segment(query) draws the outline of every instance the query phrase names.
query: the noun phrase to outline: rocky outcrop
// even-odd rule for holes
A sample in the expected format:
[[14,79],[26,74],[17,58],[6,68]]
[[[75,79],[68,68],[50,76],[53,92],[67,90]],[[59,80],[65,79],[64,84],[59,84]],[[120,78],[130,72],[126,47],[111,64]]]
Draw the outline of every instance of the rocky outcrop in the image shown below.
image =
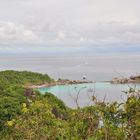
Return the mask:
[[113,78],[111,81],[111,83],[115,84],[119,84],[117,83],[122,84],[127,83],[129,80],[126,78]]
[[118,77],[113,78],[110,82],[114,84],[119,84],[132,83],[140,83],[140,75],[136,76],[131,76],[128,78],[116,78]]
[[75,80],[61,79],[58,79],[56,82],[57,85],[61,85],[72,84],[77,84],[88,83],[92,83],[92,81],[88,81],[84,80],[83,81]]
[[136,76],[130,76],[130,79],[134,81],[140,82],[140,75]]

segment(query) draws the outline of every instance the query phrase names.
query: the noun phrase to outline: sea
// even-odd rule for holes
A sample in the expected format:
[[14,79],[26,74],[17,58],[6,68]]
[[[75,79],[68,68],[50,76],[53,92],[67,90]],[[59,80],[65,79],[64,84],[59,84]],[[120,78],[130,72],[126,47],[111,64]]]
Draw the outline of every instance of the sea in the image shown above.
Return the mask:
[[[113,78],[116,77],[128,77],[132,75],[138,75],[140,72],[140,47],[127,47],[112,48],[105,49],[104,47],[96,49],[91,47],[77,47],[76,49],[73,47],[67,47],[69,48],[62,46],[64,47],[55,47],[49,48],[44,51],[26,52],[19,53],[19,52],[14,53],[14,50],[12,53],[8,52],[8,53],[4,52],[4,53],[0,52],[0,70],[20,70],[20,71],[24,70],[42,73],[47,74],[56,80],[60,78],[74,80],[82,80],[83,76],[86,76],[87,80],[97,82],[97,83],[109,81]],[[114,94],[108,96],[113,96],[113,100],[110,101],[113,101],[118,100],[117,94],[121,94],[122,92],[115,89],[114,90]],[[102,94],[102,98],[104,97],[107,92],[107,90],[101,90]],[[68,103],[69,106],[73,106],[72,100],[70,105],[70,103]],[[63,100],[66,100],[66,98],[70,98],[70,96],[68,96]],[[113,93],[113,89],[111,88],[111,92]],[[63,93],[64,95],[64,90]],[[84,102],[82,105],[83,106]]]

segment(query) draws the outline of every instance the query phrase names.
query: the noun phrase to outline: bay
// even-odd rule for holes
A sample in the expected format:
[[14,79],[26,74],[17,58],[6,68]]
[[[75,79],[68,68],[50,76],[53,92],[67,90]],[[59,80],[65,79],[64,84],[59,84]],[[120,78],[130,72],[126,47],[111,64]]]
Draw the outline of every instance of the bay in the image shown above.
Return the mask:
[[96,97],[98,101],[112,102],[123,102],[126,100],[127,96],[124,92],[129,90],[131,86],[131,88],[139,88],[140,86],[139,84],[112,84],[108,82],[99,82],[95,83],[90,83],[71,85],[61,85],[49,87],[45,87],[37,89],[38,90],[43,94],[46,93],[52,93],[60,99],[68,106],[74,108],[78,107],[77,106],[76,101],[77,98],[78,105],[81,107],[88,106],[93,104],[92,100],[92,96],[94,96]]

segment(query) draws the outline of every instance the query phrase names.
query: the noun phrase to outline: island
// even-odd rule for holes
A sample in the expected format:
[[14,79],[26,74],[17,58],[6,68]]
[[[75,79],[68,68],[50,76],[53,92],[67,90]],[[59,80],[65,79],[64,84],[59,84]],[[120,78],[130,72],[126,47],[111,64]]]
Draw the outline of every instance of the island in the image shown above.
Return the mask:
[[140,83],[140,74],[135,76],[131,76],[128,78],[122,77],[120,78],[116,77],[111,80],[110,82],[113,84],[120,84],[133,83]]

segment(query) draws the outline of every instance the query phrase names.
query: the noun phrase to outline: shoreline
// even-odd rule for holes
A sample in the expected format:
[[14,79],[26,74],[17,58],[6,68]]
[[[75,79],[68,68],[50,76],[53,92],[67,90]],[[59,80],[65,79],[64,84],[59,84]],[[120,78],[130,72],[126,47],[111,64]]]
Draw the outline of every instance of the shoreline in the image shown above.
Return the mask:
[[37,88],[44,88],[61,85],[71,85],[90,83],[94,83],[101,82],[113,84],[115,85],[116,84],[140,84],[140,81],[129,79],[131,78],[113,78],[112,80],[106,81],[94,81],[80,80],[76,80],[62,79],[58,79],[58,80],[53,82],[40,84],[36,85],[30,85],[26,87],[34,89]]
[[[46,88],[55,86],[64,85],[72,85],[83,84],[90,83],[94,83],[94,84],[98,82],[93,82],[89,81],[91,82],[84,82],[70,83],[56,83],[58,82],[54,83],[48,83],[37,85],[26,86],[29,88],[35,89],[38,88]],[[97,81],[100,82],[109,83],[113,85],[117,85],[122,84],[120,85],[131,84],[140,84],[140,82],[136,82],[122,83],[117,82],[119,83],[113,83],[110,81]]]
[[47,87],[45,88],[59,85],[73,85],[76,84],[74,85],[79,84],[92,83],[96,83],[92,81],[81,81],[77,80],[79,81],[73,80],[65,80],[67,81],[63,80],[61,81],[59,80],[51,83],[47,83],[38,85],[32,85],[27,87],[35,89],[33,88],[43,88]]

